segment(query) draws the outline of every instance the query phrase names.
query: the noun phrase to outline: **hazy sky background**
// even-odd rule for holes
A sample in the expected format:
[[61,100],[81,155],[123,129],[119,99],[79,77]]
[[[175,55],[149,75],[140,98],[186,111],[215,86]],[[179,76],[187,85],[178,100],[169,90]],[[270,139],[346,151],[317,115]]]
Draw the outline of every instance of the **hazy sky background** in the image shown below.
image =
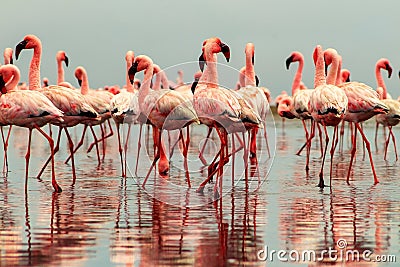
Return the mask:
[[[394,97],[400,95],[400,81],[398,77],[400,66],[400,36],[398,32],[400,21],[400,1],[396,0],[373,1],[369,0],[342,0],[328,1],[318,0],[292,1],[246,0],[213,0],[191,1],[185,0],[137,1],[65,0],[61,1],[49,0],[21,1],[9,0],[2,4],[0,48],[14,47],[28,34],[35,34],[42,40],[43,48],[41,71],[41,77],[48,77],[51,83],[56,83],[56,66],[55,55],[58,50],[65,50],[70,60],[70,67],[65,69],[65,79],[77,87],[73,74],[75,68],[80,65],[84,66],[88,73],[91,87],[95,88],[115,84],[123,85],[125,81],[125,52],[132,49],[136,55],[147,54],[162,68],[197,59],[204,39],[217,36],[231,47],[231,60],[228,66],[239,69],[244,65],[244,48],[247,42],[254,42],[256,50],[255,67],[262,86],[267,86],[275,97],[282,89],[290,91],[292,80],[296,69],[293,65],[288,72],[285,67],[285,59],[296,49],[305,55],[305,65],[303,80],[308,87],[312,87],[314,70],[311,58],[312,52],[316,44],[321,44],[323,48],[334,47],[343,57],[343,67],[351,70],[351,80],[363,81],[376,89],[375,72],[375,62],[382,57],[388,57],[394,70],[391,80],[385,79],[389,91]],[[16,64],[21,70],[22,80],[27,80],[28,67],[32,55],[31,51],[27,50],[22,52]],[[237,80],[236,75],[223,85],[233,87]],[[185,71],[185,82],[191,82],[193,74]],[[219,62],[224,63],[223,56],[218,56]],[[175,71],[169,78],[175,81]]]

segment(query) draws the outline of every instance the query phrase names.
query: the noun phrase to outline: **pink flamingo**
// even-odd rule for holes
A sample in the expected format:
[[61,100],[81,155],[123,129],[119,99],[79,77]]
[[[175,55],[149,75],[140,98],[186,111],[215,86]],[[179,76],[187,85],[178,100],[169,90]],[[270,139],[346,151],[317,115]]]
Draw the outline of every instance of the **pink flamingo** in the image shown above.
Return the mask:
[[[278,111],[279,107],[279,105],[282,99],[287,97],[288,95],[288,93],[284,90],[274,99],[276,100],[274,100],[277,111]],[[284,128],[285,117],[280,116],[282,117],[282,127]],[[292,113],[293,117],[294,119],[295,117]],[[287,101],[286,104],[288,104]]]
[[[138,101],[138,92],[131,83],[129,79],[128,70],[132,66],[134,58],[134,51],[127,51],[125,56],[126,66],[126,83],[125,87],[126,89],[115,95],[110,102],[111,115],[116,125],[117,129],[117,133],[122,174],[123,177],[126,177],[126,155],[128,147],[128,141],[130,137],[130,131],[132,123],[137,123],[137,120],[140,113]],[[126,138],[124,149],[122,147],[120,131],[120,126],[124,123],[128,124],[128,132]],[[140,141],[138,145],[138,151],[140,148]],[[125,155],[124,158],[122,152],[124,151]]]
[[[86,71],[82,66],[78,66],[75,70],[75,76],[77,79],[79,84],[81,84],[81,93],[84,97],[85,101],[97,112],[98,116],[98,120],[87,120],[83,121],[84,127],[80,141],[78,143],[72,152],[74,153],[83,145],[85,134],[88,126],[90,127],[94,140],[96,147],[98,161],[98,165],[101,165],[101,162],[98,147],[97,148],[98,139],[92,126],[99,125],[101,128],[104,122],[109,120],[111,118],[110,107],[110,102],[108,98],[104,98],[98,97],[95,93],[89,94],[89,86],[88,77]],[[103,157],[104,159],[105,146],[103,142]],[[67,163],[71,157],[71,155],[66,159],[65,163]]]
[[3,55],[4,59],[4,65],[9,64],[13,64],[13,56],[12,58],[13,53],[13,49],[11,48],[5,48],[4,51]]
[[[353,81],[339,84],[338,87],[344,91],[348,99],[348,105],[344,120],[355,124],[355,130],[352,137],[352,146],[350,163],[347,178],[347,182],[349,182],[350,174],[356,150],[356,140],[357,130],[360,132],[367,149],[374,178],[374,184],[379,183],[375,170],[373,162],[372,154],[370,150],[370,143],[365,135],[360,123],[369,119],[378,114],[386,114],[388,111],[388,107],[383,102],[379,100],[378,94],[369,86],[363,83]],[[334,49],[328,49],[325,52],[325,58],[332,58],[333,63],[334,62],[342,59],[341,58]],[[340,71],[340,66],[338,63],[337,66],[332,66],[331,69],[332,73],[332,81]]]
[[[222,181],[223,167],[226,163],[228,159],[228,155],[227,151],[228,147],[227,133],[244,132],[253,127],[260,127],[262,124],[259,116],[241,96],[234,91],[218,86],[217,61],[216,53],[222,52],[229,62],[230,54],[229,47],[218,38],[214,37],[203,41],[203,52],[200,57],[200,61],[204,61],[208,64],[204,74],[200,79],[195,90],[193,103],[197,114],[201,122],[211,128],[215,128],[219,136],[221,143],[221,148],[214,160],[215,161],[219,154],[219,162],[217,179],[214,188],[214,194],[218,197],[218,186],[222,194]],[[198,189],[199,192],[203,191],[205,185],[213,176],[209,174],[209,177],[202,183]],[[213,166],[214,162],[213,163],[209,166]]]
[[62,190],[56,180],[54,168],[54,140],[42,130],[41,127],[50,122],[58,121],[62,122],[63,115],[61,111],[55,107],[53,103],[45,96],[40,92],[28,90],[18,90],[17,86],[20,77],[20,73],[17,67],[10,64],[8,64],[0,67],[0,81],[3,85],[1,89],[2,93],[1,97],[0,114],[1,121],[7,124],[28,128],[29,129],[28,142],[28,148],[25,156],[26,162],[26,180],[27,182],[29,168],[30,150],[32,130],[37,129],[49,142],[51,152],[52,174],[52,184],[55,192],[61,192]]
[[[33,49],[33,56],[31,60],[29,71],[29,90],[36,90],[44,94],[57,108],[63,112],[64,116],[62,122],[58,121],[52,122],[52,124],[59,126],[59,130],[56,147],[53,149],[55,154],[59,149],[60,138],[62,130],[64,130],[68,140],[70,152],[73,156],[73,142],[67,128],[78,124],[85,120],[97,120],[97,113],[82,97],[80,93],[73,89],[61,86],[52,86],[41,88],[40,83],[41,82],[40,75],[40,67],[42,48],[40,39],[34,35],[26,35],[23,40],[16,46],[15,53],[17,60],[21,51],[25,49]],[[39,178],[52,158],[52,156],[50,156],[42,168],[37,177]],[[75,182],[76,178],[74,159],[72,155],[72,163],[73,183]]]
[[64,51],[61,50],[56,53],[57,71],[57,85],[64,86],[72,89],[74,88],[70,83],[65,81],[64,78],[64,70],[62,64],[62,62],[65,62],[65,64],[68,68],[69,63],[69,59]]
[[390,139],[391,135],[394,146],[396,161],[398,160],[398,156],[397,152],[396,141],[394,134],[392,130],[392,127],[397,125],[400,121],[400,102],[387,97],[387,89],[380,71],[382,69],[388,70],[388,77],[390,78],[392,72],[392,68],[388,59],[382,58],[377,61],[375,73],[378,87],[377,91],[382,91],[381,95],[382,95],[381,101],[389,108],[388,114],[377,114],[376,119],[375,144],[377,141],[377,135],[378,125],[381,124],[389,129],[389,133],[388,137],[386,141],[385,148],[384,159],[386,160],[388,146]]
[[44,77],[42,81],[43,82],[42,87],[46,87],[50,85],[49,80],[47,77]]
[[[269,109],[269,103],[264,90],[260,89],[256,83],[256,76],[254,68],[254,61],[255,47],[253,43],[247,43],[245,49],[245,57],[246,61],[245,70],[245,86],[236,91],[239,94],[249,103],[251,107],[259,116],[264,124],[266,123],[266,117],[268,113]],[[256,156],[257,147],[256,138],[258,128],[254,127],[251,131],[250,150],[250,157],[252,158]],[[267,146],[267,150],[270,157],[270,154],[267,137],[266,127],[264,125],[264,136],[266,140]]]
[[[333,140],[334,140],[337,133],[337,125],[343,120],[348,104],[348,100],[346,95],[341,89],[334,85],[328,84],[325,75],[325,65],[323,52],[321,46],[317,44],[313,55],[316,60],[316,65],[314,83],[315,88],[311,94],[308,108],[314,121],[323,125],[325,136],[325,146],[321,168],[319,175],[319,181],[318,186],[321,188],[325,187],[323,176],[323,170],[326,153],[327,147],[328,149],[329,138],[326,126],[335,126]],[[333,159],[333,150],[331,150],[331,163]],[[335,68],[338,61],[334,61]],[[310,138],[314,137],[312,133]]]
[[[143,115],[152,124],[153,128],[154,136],[158,139],[157,144],[157,151],[151,166],[142,184],[144,187],[152,170],[160,157],[162,130],[171,130],[180,129],[189,125],[194,122],[198,122],[198,118],[194,109],[190,102],[189,102],[178,93],[173,90],[166,89],[156,90],[150,90],[150,82],[153,75],[153,61],[147,56],[142,55],[135,58],[133,63],[128,72],[131,81],[133,81],[134,77],[137,72],[144,71],[144,77],[143,82],[140,88],[138,97],[140,110]],[[188,186],[191,187],[189,177],[187,177]]]

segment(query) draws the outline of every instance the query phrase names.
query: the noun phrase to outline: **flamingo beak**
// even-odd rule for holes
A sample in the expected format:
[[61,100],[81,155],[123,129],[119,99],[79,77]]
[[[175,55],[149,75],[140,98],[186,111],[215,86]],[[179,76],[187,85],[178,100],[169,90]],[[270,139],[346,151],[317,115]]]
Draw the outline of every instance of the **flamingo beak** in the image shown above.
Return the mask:
[[18,61],[18,59],[19,55],[22,50],[26,48],[27,43],[28,42],[24,40],[22,41],[21,42],[17,44],[15,51],[15,56]]
[[220,48],[221,46],[221,51],[224,55],[226,59],[227,62],[229,62],[230,58],[230,50],[229,46],[224,43],[221,43]]
[[132,85],[134,82],[134,77],[137,71],[138,63],[136,62],[135,61],[129,69],[128,72],[129,79]]
[[349,75],[346,80],[346,82],[350,82],[350,75]]
[[192,83],[191,87],[191,91],[194,95],[195,92],[195,89],[198,83],[198,79],[197,79]]
[[388,64],[386,64],[386,68],[388,72],[388,78],[390,78],[392,74],[392,70],[393,71],[391,66]]
[[10,64],[13,64],[13,57],[11,57],[10,60]]
[[255,75],[256,86],[258,87],[259,83],[259,79],[257,75]]
[[293,58],[294,58],[292,54],[291,56],[286,59],[286,67],[288,71],[289,69],[289,67],[292,62],[293,62]]
[[78,79],[78,83],[80,87],[82,84],[82,80],[80,79]]
[[5,94],[6,93],[5,82],[2,75],[1,77],[0,75],[0,89],[2,94]]
[[252,65],[254,65],[255,59],[254,54],[252,57]]
[[65,55],[65,60],[64,60],[67,67],[68,67],[69,63],[69,58],[66,56]]
[[199,60],[199,67],[202,72],[204,71],[204,67],[206,63],[204,56],[204,53],[202,53],[199,57],[198,62]]

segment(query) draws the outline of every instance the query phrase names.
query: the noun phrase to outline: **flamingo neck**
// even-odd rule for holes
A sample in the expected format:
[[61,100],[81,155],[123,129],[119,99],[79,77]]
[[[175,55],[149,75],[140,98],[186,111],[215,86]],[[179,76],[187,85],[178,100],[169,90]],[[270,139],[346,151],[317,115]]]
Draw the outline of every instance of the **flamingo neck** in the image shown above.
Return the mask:
[[324,65],[325,64],[324,61],[323,54],[321,46],[320,48],[317,48],[317,57],[315,73],[314,80],[314,88],[318,87],[318,86],[326,84],[325,72]]
[[240,70],[239,77],[239,84],[240,88],[243,87],[245,87],[245,80],[246,70],[247,69],[243,68]]
[[183,79],[183,72],[180,72],[178,73],[177,84],[180,85],[184,84]]
[[302,74],[304,65],[304,61],[302,57],[298,62],[299,62],[297,70],[292,84],[292,95],[293,95],[299,90],[300,90],[302,78]]
[[33,52],[33,56],[30,64],[29,75],[29,89],[32,90],[36,90],[40,88],[41,88],[40,69],[40,65],[41,59],[42,49],[41,45],[38,45],[34,47]]
[[252,62],[252,53],[248,50],[246,50],[246,59],[245,78],[245,86],[256,86],[254,66]]
[[336,54],[333,54],[332,57],[332,61],[331,66],[328,73],[326,80],[326,83],[329,84],[333,85],[336,83],[336,79],[338,75],[337,76],[339,66],[339,62],[338,58]]
[[19,71],[12,70],[12,77],[9,82],[6,83],[5,87],[7,92],[8,92],[16,88],[17,88],[18,83],[20,79],[20,75]]
[[149,94],[150,90],[150,85],[153,74],[153,67],[154,66],[150,65],[145,69],[144,73],[144,77],[141,86],[139,90],[138,98],[140,110],[143,112],[145,107],[144,105],[146,96]]
[[63,82],[64,82],[64,70],[62,64],[62,60],[58,59],[57,60],[57,71],[58,69],[57,76],[57,84],[59,84]]
[[336,78],[335,85],[340,85],[342,82],[341,67],[342,69],[342,61],[340,57],[338,64]]
[[162,70],[161,75],[162,75],[161,80],[163,88],[164,89],[169,89],[169,84],[167,76],[164,70],[163,72]]
[[381,72],[382,67],[378,65],[377,65],[375,69],[375,74],[378,87],[382,87],[383,90],[382,95],[382,99],[387,99],[387,91],[385,83],[383,78]]
[[84,96],[85,95],[89,93],[89,83],[87,74],[84,70],[82,73],[81,79],[82,77],[81,92]]
[[131,67],[133,62],[133,58],[129,56],[128,58],[127,56],[126,63],[126,87],[127,91],[133,93],[134,91],[134,87],[132,83],[130,81],[128,73],[129,68]]
[[155,81],[152,87],[153,90],[159,90],[161,89],[161,85],[162,75],[161,71],[160,71],[156,73],[155,76]]
[[206,70],[207,74],[206,76],[207,80],[206,81],[207,87],[212,88],[218,88],[218,83],[217,64],[217,55],[211,51],[212,50],[206,48],[205,50],[206,54],[207,66]]

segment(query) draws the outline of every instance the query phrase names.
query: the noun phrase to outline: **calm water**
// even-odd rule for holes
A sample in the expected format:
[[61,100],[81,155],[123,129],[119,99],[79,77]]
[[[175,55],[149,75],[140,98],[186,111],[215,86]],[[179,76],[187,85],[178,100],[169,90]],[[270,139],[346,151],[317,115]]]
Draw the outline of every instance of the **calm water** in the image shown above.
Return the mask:
[[[312,250],[318,253],[330,249],[339,249],[344,240],[347,250],[354,250],[361,254],[368,250],[375,255],[388,254],[400,256],[400,196],[399,163],[395,163],[393,148],[389,150],[388,161],[383,161],[382,140],[377,151],[372,143],[377,173],[381,182],[374,186],[368,159],[363,160],[362,147],[358,151],[351,183],[347,184],[345,179],[349,158],[348,142],[345,137],[344,152],[335,156],[332,186],[320,191],[316,186],[320,162],[318,146],[313,145],[310,175],[306,176],[304,169],[305,156],[293,155],[305,139],[299,121],[287,121],[284,130],[278,118],[276,133],[269,132],[271,139],[276,138],[276,143],[270,140],[272,159],[266,152],[264,139],[259,138],[260,151],[257,163],[249,161],[248,175],[244,173],[243,152],[238,152],[225,168],[222,198],[214,201],[213,184],[208,184],[202,194],[195,191],[208,172],[201,169],[197,148],[203,144],[206,130],[200,126],[191,135],[191,145],[188,162],[192,187],[188,190],[179,149],[175,150],[172,160],[170,177],[160,177],[152,172],[144,190],[139,186],[151,163],[146,151],[153,151],[144,133],[138,171],[138,178],[134,178],[138,128],[134,125],[128,155],[128,179],[121,178],[121,174],[116,134],[107,143],[107,152],[103,164],[98,168],[95,151],[86,154],[87,142],[76,155],[77,181],[72,183],[70,166],[63,163],[68,154],[64,136],[61,145],[61,151],[56,156],[58,181],[64,191],[59,194],[53,193],[48,169],[40,180],[34,178],[48,154],[48,145],[38,134],[34,134],[28,191],[24,190],[24,173],[27,130],[14,128],[9,149],[9,173],[0,180],[0,266],[256,266],[288,266],[287,262],[279,261],[276,254],[265,261],[257,260],[257,254],[260,249],[294,251]],[[292,266],[343,265],[342,261],[332,262],[326,255],[321,262],[291,262]],[[211,137],[205,152],[205,158],[210,162],[218,146],[218,140]],[[394,263],[383,264],[364,262],[346,262],[351,266],[398,266]],[[80,137],[80,127],[71,131],[76,142]],[[326,183],[329,183],[329,156],[325,173]],[[366,126],[367,135],[373,140],[373,128]]]

